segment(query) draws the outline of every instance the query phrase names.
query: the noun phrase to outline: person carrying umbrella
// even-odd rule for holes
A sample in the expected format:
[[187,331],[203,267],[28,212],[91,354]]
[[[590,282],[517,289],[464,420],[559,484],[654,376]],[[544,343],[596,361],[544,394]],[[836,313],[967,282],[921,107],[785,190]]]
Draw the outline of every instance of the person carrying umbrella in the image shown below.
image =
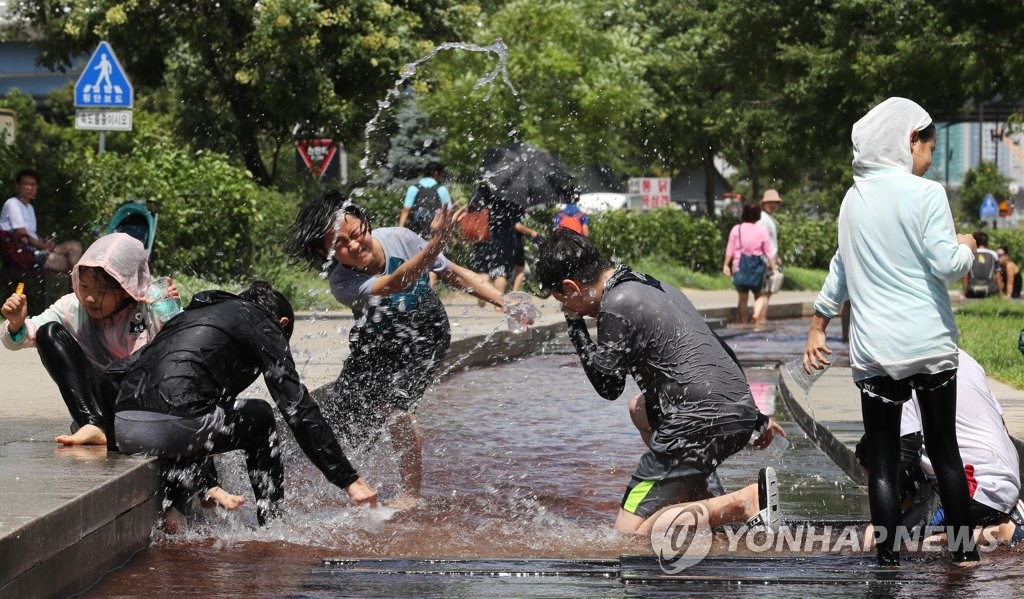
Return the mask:
[[572,196],[572,176],[563,163],[550,153],[523,142],[517,142],[505,147],[488,150],[479,169],[481,183],[470,202],[470,210],[488,208],[490,240],[474,244],[470,267],[484,279],[493,279],[495,288],[504,292],[516,265],[516,233],[536,239],[538,232],[522,224],[526,209],[533,205],[558,203],[562,198]]

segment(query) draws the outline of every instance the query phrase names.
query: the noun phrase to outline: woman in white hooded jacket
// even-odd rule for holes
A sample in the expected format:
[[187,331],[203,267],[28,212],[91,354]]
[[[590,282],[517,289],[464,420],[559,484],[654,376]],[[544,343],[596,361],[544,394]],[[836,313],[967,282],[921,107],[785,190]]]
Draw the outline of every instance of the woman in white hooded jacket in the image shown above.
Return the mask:
[[976,248],[972,235],[957,235],[944,188],[939,183],[922,178],[932,162],[936,133],[930,116],[922,107],[904,98],[889,98],[870,111],[852,127],[854,183],[844,198],[839,216],[839,243],[826,280],[817,299],[804,354],[804,369],[820,368],[829,363],[824,329],[847,299],[851,304],[850,357],[854,380],[860,390],[869,461],[869,501],[880,563],[899,564],[898,549],[895,545],[900,506],[897,484],[901,407],[915,389],[921,404],[925,443],[936,467],[940,496],[946,511],[952,558],[957,563],[977,562],[979,553],[960,541],[969,538],[969,495],[955,434],[957,329],[947,289],[948,284],[961,278],[970,268]]

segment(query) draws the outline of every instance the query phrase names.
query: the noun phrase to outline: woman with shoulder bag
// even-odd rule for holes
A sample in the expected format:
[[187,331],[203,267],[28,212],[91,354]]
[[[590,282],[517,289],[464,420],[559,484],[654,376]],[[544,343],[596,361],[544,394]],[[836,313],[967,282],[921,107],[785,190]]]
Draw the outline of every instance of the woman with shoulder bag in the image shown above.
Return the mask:
[[[748,323],[748,294],[753,291],[755,300],[762,294],[763,283],[767,272],[775,270],[775,249],[767,232],[756,224],[760,218],[761,210],[755,203],[743,207],[741,222],[732,228],[727,242],[723,267],[723,275],[731,277],[738,294],[738,323]],[[760,324],[755,317],[754,324]]]

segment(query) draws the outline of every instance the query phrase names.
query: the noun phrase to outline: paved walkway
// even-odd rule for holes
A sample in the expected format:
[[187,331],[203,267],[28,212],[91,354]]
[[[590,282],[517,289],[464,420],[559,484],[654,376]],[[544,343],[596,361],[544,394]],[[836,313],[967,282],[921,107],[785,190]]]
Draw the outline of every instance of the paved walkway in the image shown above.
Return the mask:
[[[104,572],[124,562],[137,549],[146,546],[157,511],[155,469],[152,461],[107,453],[102,447],[59,448],[51,439],[67,430],[69,419],[57,389],[41,365],[34,349],[15,352],[0,351],[3,384],[0,388],[0,510],[0,596],[65,595],[89,586]],[[506,331],[504,316],[464,295],[456,294],[444,298],[452,324],[453,342],[449,360],[451,368],[471,366],[529,353],[545,340],[562,333],[564,324],[557,301],[538,300],[541,316],[531,334],[516,336]],[[851,476],[857,479],[860,472],[852,466],[852,447],[861,433],[858,398],[848,368],[833,367],[818,381],[809,398],[784,391],[786,401],[800,423]],[[347,334],[352,318],[345,309],[327,313],[299,315],[292,343],[297,365],[306,385],[314,390],[333,380],[340,371],[347,349]],[[736,306],[734,291],[686,291],[693,302],[711,322],[731,320]],[[1005,408],[1007,425],[1017,440],[1024,439],[1024,392],[993,382],[993,388]],[[784,291],[772,299],[771,318],[797,318],[809,316],[815,293]],[[248,393],[261,396],[261,379]]]

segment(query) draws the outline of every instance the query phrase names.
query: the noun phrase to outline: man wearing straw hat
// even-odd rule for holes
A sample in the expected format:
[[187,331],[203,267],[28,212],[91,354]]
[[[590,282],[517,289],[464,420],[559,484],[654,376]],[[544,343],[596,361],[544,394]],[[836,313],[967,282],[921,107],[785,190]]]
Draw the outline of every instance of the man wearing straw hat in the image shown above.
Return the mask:
[[783,275],[781,269],[778,240],[778,231],[777,224],[772,215],[779,209],[783,200],[776,189],[767,189],[760,200],[761,216],[757,224],[768,232],[776,252],[775,259],[776,269],[765,278],[761,295],[755,299],[753,314],[753,323],[758,324],[765,324],[767,320],[768,301],[772,293],[778,291],[781,287]]

